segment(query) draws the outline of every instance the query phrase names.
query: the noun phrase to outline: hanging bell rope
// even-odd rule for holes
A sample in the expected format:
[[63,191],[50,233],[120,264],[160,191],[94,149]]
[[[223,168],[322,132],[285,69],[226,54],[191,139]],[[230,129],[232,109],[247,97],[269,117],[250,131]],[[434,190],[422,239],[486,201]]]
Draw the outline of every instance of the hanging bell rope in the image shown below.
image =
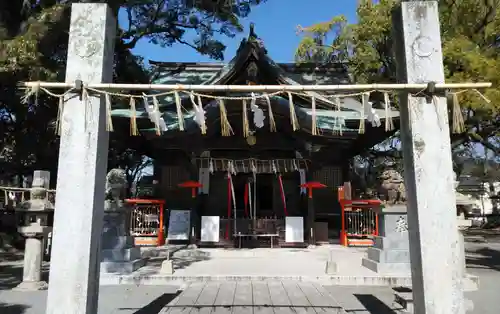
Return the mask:
[[366,111],[369,107],[370,109],[369,102],[370,93],[366,92],[362,94],[362,108],[360,114],[361,114],[360,119],[358,131],[359,134],[364,134],[365,132],[365,119]]

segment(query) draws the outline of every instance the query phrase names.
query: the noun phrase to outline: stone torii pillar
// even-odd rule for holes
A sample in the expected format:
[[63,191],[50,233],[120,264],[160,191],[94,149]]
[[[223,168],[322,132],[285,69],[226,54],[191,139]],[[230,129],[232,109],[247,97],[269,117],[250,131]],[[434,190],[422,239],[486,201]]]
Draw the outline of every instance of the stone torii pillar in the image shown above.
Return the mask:
[[[447,102],[444,94],[427,98],[423,95],[411,98],[406,91],[400,94],[401,127],[401,137],[404,155],[405,183],[407,189],[409,234],[413,297],[416,314],[465,314],[460,266],[454,185],[452,165]],[[393,25],[399,83],[445,83],[440,33],[438,1],[406,1],[401,3],[393,15]]]
[[[106,109],[104,97],[91,96],[84,100],[77,96],[66,102],[63,113],[59,156],[55,210],[48,296],[46,314],[96,314],[97,310],[100,264],[100,243],[103,224],[109,134],[106,130]],[[112,82],[116,20],[107,4],[95,3],[72,4],[66,75],[66,82],[72,83],[76,80],[81,80],[85,83],[103,83]]]

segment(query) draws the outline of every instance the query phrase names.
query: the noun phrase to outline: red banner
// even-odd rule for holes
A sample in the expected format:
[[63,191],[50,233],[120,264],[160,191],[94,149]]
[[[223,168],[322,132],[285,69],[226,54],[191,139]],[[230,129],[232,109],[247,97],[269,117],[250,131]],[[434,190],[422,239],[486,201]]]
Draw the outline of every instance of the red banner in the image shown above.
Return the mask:
[[280,192],[283,204],[284,212],[285,216],[287,216],[286,198],[285,197],[284,188],[282,179],[281,175],[278,175],[278,177],[280,188]]

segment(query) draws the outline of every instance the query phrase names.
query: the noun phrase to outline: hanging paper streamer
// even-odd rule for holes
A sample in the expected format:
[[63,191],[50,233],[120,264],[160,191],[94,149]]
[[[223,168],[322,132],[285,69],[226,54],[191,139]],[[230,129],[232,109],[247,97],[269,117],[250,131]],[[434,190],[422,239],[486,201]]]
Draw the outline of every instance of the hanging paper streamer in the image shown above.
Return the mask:
[[214,160],[210,159],[209,164],[209,171],[210,173],[214,173],[214,168],[213,161]]
[[243,105],[243,109],[242,116],[243,122],[242,120],[243,131],[243,135],[246,139],[250,134],[249,123],[248,119],[247,104],[246,100],[244,100],[242,101]]
[[260,128],[264,127],[264,122],[265,118],[263,110],[258,107],[256,97],[254,93],[251,94],[252,97],[251,101],[250,108],[253,113],[253,119],[255,127]]
[[295,109],[295,105],[294,105],[292,93],[288,92],[289,104],[290,119],[292,127],[292,130],[295,131],[299,129],[299,125],[298,120]]
[[385,119],[385,129],[386,131],[390,131],[394,130],[394,126],[391,114],[390,102],[390,98],[388,92],[384,93],[384,99]]
[[218,100],[219,106],[220,115],[221,131],[221,135],[225,137],[230,136],[234,134],[232,128],[230,124],[227,116],[227,112],[223,98]]
[[274,116],[271,105],[271,101],[269,96],[266,92],[264,95],[268,108],[269,122],[270,132],[276,132],[276,125],[275,121]]
[[311,98],[312,114],[312,135],[318,135],[317,119],[316,112],[316,99],[313,95]]
[[136,136],[139,135],[139,134],[137,126],[136,113],[136,105],[134,97],[132,97],[130,98],[130,102],[129,104],[131,113],[130,124],[130,133],[132,136]]
[[340,97],[336,96],[335,96],[334,100],[335,106],[337,110],[338,115],[335,118],[335,125],[333,131],[334,134],[338,133],[341,137],[343,134],[343,121],[340,114],[341,112],[341,104]]
[[280,191],[281,197],[283,203],[284,215],[287,216],[288,216],[287,212],[286,199],[284,191],[284,188],[281,174],[279,174],[278,177],[280,187]]
[[366,92],[362,94],[362,108],[360,114],[361,115],[359,125],[358,133],[360,134],[364,134],[365,132],[365,116],[366,108],[370,107],[369,106],[368,101],[369,103],[369,98],[370,94]]
[[178,123],[180,132],[181,131],[184,131],[184,118],[182,110],[182,105],[180,96],[178,91],[175,91],[174,94],[176,107]]
[[206,126],[205,111],[204,112],[202,101],[200,96],[197,96],[198,104],[195,102],[194,93],[190,93],[190,101],[191,99],[193,109],[195,113],[194,117],[194,121],[197,123],[201,130],[201,134],[206,134],[207,128]]

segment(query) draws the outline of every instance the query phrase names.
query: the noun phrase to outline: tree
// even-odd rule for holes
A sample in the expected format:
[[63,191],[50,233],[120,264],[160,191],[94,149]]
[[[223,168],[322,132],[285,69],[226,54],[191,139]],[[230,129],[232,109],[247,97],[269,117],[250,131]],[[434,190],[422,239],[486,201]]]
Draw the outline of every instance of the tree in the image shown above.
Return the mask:
[[[393,51],[393,38],[391,32],[391,12],[399,0],[380,0],[376,2],[369,0],[360,0],[357,10],[358,23],[349,24],[344,16],[337,16],[326,22],[306,27],[297,27],[303,38],[296,51],[297,62],[315,62],[320,65],[331,62],[342,62],[347,64],[356,83],[396,83],[396,69]],[[482,81],[492,82],[495,87],[500,83],[500,14],[496,14],[500,4],[500,0],[465,0],[461,1],[451,0],[439,1],[445,71],[447,82]],[[488,103],[478,94],[468,93],[458,95],[465,119],[466,132],[452,136],[453,148],[460,149],[472,143],[479,143],[493,152],[496,156],[500,156],[500,88],[490,88],[484,94],[492,102]]]
[[[3,176],[8,178],[32,173],[33,169],[47,169],[55,172],[57,168],[58,138],[55,134],[55,121],[58,105],[56,100],[41,93],[36,102],[31,101],[27,104],[21,103],[22,94],[17,87],[17,82],[38,80],[47,81],[64,81],[70,11],[70,4],[76,2],[107,2],[118,17],[119,11],[124,12],[128,22],[119,31],[116,39],[114,77],[115,82],[140,83],[149,83],[149,75],[140,58],[132,55],[130,51],[142,38],[165,47],[178,43],[188,45],[201,53],[216,59],[222,59],[225,46],[216,38],[218,34],[231,37],[243,30],[238,18],[247,16],[252,6],[261,3],[261,0],[239,0],[223,1],[201,0],[109,0],[105,1],[87,0],[73,1],[59,0],[13,0],[0,2],[0,132],[4,135],[0,140],[0,164]],[[111,135],[110,148],[110,157],[115,158],[123,164],[111,161],[110,166],[119,166],[126,169],[133,167],[133,163],[142,164],[144,152],[119,145],[125,135],[121,135],[115,132]],[[192,31],[197,35],[191,40],[186,39],[186,33]]]

